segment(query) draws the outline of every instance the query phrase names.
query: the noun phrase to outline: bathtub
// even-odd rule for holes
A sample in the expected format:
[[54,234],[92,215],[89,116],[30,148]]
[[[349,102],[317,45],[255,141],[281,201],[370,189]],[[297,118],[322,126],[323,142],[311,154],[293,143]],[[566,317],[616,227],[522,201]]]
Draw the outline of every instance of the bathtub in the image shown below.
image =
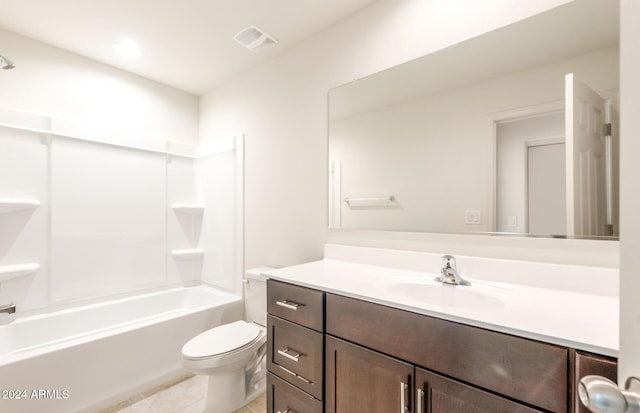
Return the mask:
[[184,343],[203,330],[241,318],[243,314],[241,297],[205,286],[174,288],[41,314],[17,318],[8,324],[0,325],[0,412],[20,413],[25,412],[96,412],[151,388],[184,375],[181,363],[181,348]]

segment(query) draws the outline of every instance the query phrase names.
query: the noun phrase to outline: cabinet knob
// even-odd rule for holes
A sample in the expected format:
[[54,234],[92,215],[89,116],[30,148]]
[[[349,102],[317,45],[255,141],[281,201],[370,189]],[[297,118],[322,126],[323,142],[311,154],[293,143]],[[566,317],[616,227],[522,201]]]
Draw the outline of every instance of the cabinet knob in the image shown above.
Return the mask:
[[621,390],[615,383],[605,377],[591,375],[581,378],[578,389],[580,399],[583,405],[594,413],[640,413],[640,379],[631,376],[626,383],[625,390]]

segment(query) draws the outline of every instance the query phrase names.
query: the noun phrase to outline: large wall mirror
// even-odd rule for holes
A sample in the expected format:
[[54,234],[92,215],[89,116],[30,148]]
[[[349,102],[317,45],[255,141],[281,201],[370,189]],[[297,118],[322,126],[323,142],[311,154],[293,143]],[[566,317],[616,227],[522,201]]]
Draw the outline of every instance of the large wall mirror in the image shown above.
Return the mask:
[[618,169],[619,13],[617,1],[577,0],[565,5],[404,64],[336,88],[329,91],[329,224],[335,228],[452,233],[477,232],[560,237],[618,239]]

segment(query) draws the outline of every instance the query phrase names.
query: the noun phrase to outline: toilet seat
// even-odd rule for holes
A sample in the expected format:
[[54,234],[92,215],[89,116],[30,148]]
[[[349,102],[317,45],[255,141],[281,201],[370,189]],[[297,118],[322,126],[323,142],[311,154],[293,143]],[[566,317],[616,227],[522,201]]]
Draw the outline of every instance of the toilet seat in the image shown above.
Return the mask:
[[259,348],[266,343],[266,332],[263,327],[253,323],[248,323],[243,320],[223,325],[206,331],[193,338],[183,346],[182,351],[184,367],[199,374],[210,374],[212,368],[220,371],[234,368],[239,364],[247,363]]
[[190,340],[183,346],[182,351],[183,356],[192,359],[198,359],[222,356],[227,353],[241,350],[245,347],[252,344],[260,335],[261,330],[258,325],[240,320],[235,322],[219,326],[201,333]]

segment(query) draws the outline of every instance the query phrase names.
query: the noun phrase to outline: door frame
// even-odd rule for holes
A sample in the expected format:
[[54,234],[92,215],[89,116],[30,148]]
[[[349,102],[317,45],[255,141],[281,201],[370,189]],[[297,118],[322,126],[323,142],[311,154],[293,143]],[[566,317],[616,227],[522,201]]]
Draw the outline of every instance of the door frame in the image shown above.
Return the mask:
[[620,227],[624,229],[620,231],[620,342],[618,382],[622,387],[629,376],[640,377],[640,329],[637,325],[637,321],[640,317],[640,303],[637,298],[637,293],[640,289],[640,256],[637,252],[640,241],[640,217],[637,213],[640,209],[640,191],[637,191],[637,177],[639,169],[637,158],[640,154],[640,139],[636,139],[640,133],[636,114],[640,112],[640,76],[640,50],[637,46],[637,40],[640,36],[640,27],[637,23],[640,19],[640,2],[636,0],[621,0],[620,9],[620,146],[625,149],[620,151]]

